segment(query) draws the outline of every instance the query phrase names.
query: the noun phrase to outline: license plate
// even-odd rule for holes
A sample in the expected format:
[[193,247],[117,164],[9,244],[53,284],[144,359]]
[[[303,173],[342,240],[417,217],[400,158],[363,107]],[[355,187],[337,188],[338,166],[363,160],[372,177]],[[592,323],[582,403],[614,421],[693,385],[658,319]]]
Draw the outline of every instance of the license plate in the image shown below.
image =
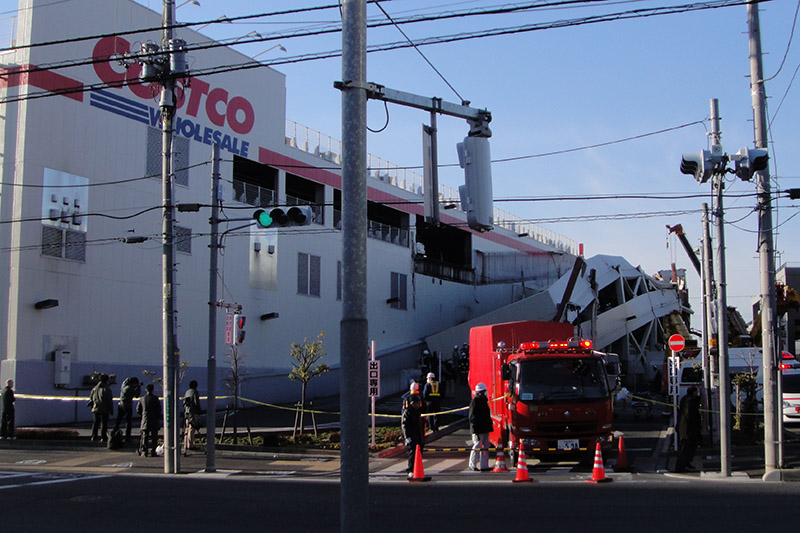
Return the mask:
[[579,449],[579,439],[566,439],[564,440],[558,440],[557,445],[557,450],[575,450]]

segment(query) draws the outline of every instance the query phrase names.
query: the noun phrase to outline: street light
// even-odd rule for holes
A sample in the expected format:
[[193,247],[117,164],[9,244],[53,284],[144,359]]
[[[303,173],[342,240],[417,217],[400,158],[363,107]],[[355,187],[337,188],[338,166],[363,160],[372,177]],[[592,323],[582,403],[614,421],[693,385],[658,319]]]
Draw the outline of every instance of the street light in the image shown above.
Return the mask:
[[198,31],[203,28],[215,23],[228,23],[228,24],[232,23],[230,19],[225,15],[224,14],[219,17],[213,21],[208,23],[202,24],[194,28],[193,27],[194,31]]
[[177,9],[187,4],[191,4],[200,7],[201,3],[197,0],[186,0],[179,5],[175,8]]
[[278,49],[283,52],[287,52],[287,50],[283,45],[279,43],[256,54],[251,57],[254,59],[260,55],[277,48]]
[[239,37],[238,37],[229,43],[228,46],[232,45],[243,39],[250,38],[248,37],[253,37],[259,39],[263,39],[263,37],[259,32],[255,31],[252,31],[248,33]]

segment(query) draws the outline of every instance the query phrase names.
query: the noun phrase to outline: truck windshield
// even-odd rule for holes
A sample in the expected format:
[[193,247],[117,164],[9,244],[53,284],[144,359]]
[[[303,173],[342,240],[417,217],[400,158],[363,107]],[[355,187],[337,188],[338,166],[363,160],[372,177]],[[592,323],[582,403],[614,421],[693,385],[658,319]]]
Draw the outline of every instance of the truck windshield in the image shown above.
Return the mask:
[[607,399],[610,394],[602,361],[598,359],[564,358],[557,359],[539,359],[520,362],[517,379],[519,400],[532,403],[558,403],[566,401],[593,401]]

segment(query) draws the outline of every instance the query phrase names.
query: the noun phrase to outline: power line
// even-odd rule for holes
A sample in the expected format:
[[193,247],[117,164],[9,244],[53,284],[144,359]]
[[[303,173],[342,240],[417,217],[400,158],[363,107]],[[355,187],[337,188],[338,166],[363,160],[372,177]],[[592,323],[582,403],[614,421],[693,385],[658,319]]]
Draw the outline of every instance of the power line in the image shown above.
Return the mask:
[[[561,28],[606,22],[722,8],[762,2],[770,0],[716,0],[711,2],[687,4],[676,6],[641,9],[596,16],[504,28],[498,28],[477,32],[467,32],[451,35],[427,38],[411,43],[404,41],[368,46],[368,53],[388,51],[411,47],[424,46],[551,29]],[[333,58],[341,56],[341,49],[324,52],[303,54],[261,62],[253,60],[240,64],[218,66],[193,71],[189,77],[197,77],[228,72]],[[66,95],[144,83],[138,80],[132,83],[124,80],[116,83],[101,83],[86,85],[81,87],[39,92],[0,99],[0,103],[7,103],[57,95]],[[77,60],[70,63],[54,64],[26,69],[9,69],[10,73],[17,74],[63,68],[116,60],[110,59]],[[290,38],[298,36],[276,34],[272,36],[237,40],[238,44],[261,42]],[[228,46],[228,42],[214,42],[210,44],[188,46],[185,51],[193,51]],[[130,58],[142,58],[159,54],[131,54]],[[312,36],[335,31],[310,32],[301,36]]]

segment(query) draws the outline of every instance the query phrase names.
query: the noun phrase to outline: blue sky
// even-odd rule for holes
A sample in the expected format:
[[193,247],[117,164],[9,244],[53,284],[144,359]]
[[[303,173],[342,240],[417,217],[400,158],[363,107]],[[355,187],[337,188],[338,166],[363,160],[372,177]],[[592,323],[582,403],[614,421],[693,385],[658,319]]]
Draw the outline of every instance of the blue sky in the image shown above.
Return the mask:
[[[709,118],[709,99],[719,98],[723,148],[730,154],[753,143],[746,9],[745,5],[686,13],[581,25],[419,47],[447,84],[412,47],[368,55],[367,80],[395,89],[454,102],[465,99],[492,112],[492,159],[537,156],[493,165],[493,187],[497,206],[534,222],[563,217],[665,212],[673,214],[612,220],[546,221],[540,225],[584,244],[587,256],[599,254],[621,255],[651,274],[674,263],[687,270],[693,306],[699,304],[699,281],[678,242],[667,238],[666,225],[682,224],[692,244],[698,245],[702,230],[698,211],[709,198],[516,202],[502,200],[550,196],[679,193],[710,193],[710,187],[678,172],[681,154],[707,148],[709,123],[681,126]],[[800,173],[791,159],[800,141],[796,122],[800,108],[800,80],[794,83],[800,61],[800,39],[791,40],[798,3],[793,0],[775,0],[761,5],[762,43],[771,128],[773,189],[800,187]],[[332,85],[342,77],[339,58],[275,66],[287,76],[287,118],[341,139],[340,93]],[[414,41],[431,37],[575,19],[601,14],[686,4],[677,0],[632,0],[536,10],[403,25],[403,32]],[[739,307],[748,321],[751,300],[759,294],[755,199],[730,197],[726,231],[729,304]],[[390,105],[386,129],[368,136],[368,151],[401,166],[421,165],[421,125],[430,119],[425,112]],[[298,28],[327,27],[339,21],[338,9],[206,26],[200,31],[216,39],[240,37],[252,31],[285,35]],[[259,2],[239,0],[198,0],[200,7],[189,3],[177,9],[178,22],[192,22],[335,3],[333,0],[307,0]],[[261,61],[341,48],[340,34],[238,44],[237,49],[251,57],[280,42],[288,52],[273,49],[258,56]],[[381,5],[393,18],[500,6],[500,0],[389,0]],[[799,230],[796,206],[787,199],[775,202],[779,263],[800,261],[796,245]],[[467,134],[466,121],[444,117],[439,119],[439,160],[444,166],[458,163],[454,145]],[[406,40],[397,28],[389,26],[368,31],[369,45]],[[380,130],[387,118],[383,103],[368,103],[369,127]],[[440,182],[455,188],[464,179],[456,165],[442,168]],[[545,156],[538,156],[662,131],[670,131],[608,146]],[[754,193],[755,184],[730,180],[725,194]],[[367,7],[369,19],[386,18],[375,5]],[[137,0],[159,12],[161,0]]]

